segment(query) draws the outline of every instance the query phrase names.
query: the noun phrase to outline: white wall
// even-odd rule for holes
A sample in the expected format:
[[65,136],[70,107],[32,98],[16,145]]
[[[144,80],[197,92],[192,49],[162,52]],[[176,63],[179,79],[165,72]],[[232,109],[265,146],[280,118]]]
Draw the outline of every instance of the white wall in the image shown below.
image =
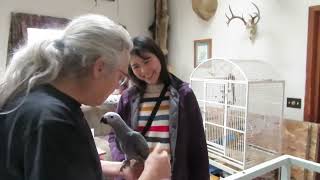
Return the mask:
[[0,73],[4,72],[7,54],[7,47],[10,23],[10,12],[19,12],[44,15],[58,17],[72,18],[79,15],[89,13],[93,13],[105,15],[112,19],[125,25],[132,36],[135,36],[139,34],[148,34],[148,26],[153,22],[154,8],[154,0],[119,0],[119,6],[117,6],[117,1],[111,2],[104,0],[98,0],[98,5],[95,6],[94,0],[53,0],[55,1],[47,0],[30,0],[26,1],[16,0],[1,0],[0,5]]
[[[189,81],[189,76],[193,69],[193,39],[212,38],[213,42],[213,48],[212,53],[214,58],[249,59],[256,59],[269,62],[280,74],[282,79],[286,81],[285,97],[293,97],[300,98],[304,101],[305,88],[307,35],[308,25],[308,8],[312,5],[320,5],[320,0],[254,0],[261,12],[261,19],[258,25],[258,34],[255,43],[251,43],[246,32],[242,22],[236,20],[230,23],[229,28],[226,24],[225,12],[228,12],[228,5],[230,4],[234,13],[239,14],[249,12],[255,12],[250,0],[218,0],[219,4],[215,15],[207,22],[200,19],[192,10],[191,0],[174,0],[169,2],[170,25],[169,56],[169,63],[177,75],[186,81]],[[290,119],[303,120],[303,107],[300,109],[285,108],[285,117]]]
[[313,6],[318,5],[320,4],[320,1],[318,0],[307,0],[309,5],[309,6]]

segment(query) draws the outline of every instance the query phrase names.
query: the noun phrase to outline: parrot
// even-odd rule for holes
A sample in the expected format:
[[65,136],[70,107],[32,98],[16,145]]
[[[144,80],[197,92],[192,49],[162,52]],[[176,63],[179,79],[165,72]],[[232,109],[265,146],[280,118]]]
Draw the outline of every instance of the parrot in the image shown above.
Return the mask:
[[113,129],[115,133],[116,137],[116,142],[118,146],[118,147],[126,156],[126,158],[122,165],[120,169],[121,172],[125,167],[130,166],[130,160],[134,160],[138,163],[144,163],[144,162],[147,158],[149,154],[149,148],[146,140],[142,134],[138,132],[131,129],[125,122],[121,117],[120,115],[114,112],[108,112],[103,115],[103,116],[100,121],[102,123],[110,125]]

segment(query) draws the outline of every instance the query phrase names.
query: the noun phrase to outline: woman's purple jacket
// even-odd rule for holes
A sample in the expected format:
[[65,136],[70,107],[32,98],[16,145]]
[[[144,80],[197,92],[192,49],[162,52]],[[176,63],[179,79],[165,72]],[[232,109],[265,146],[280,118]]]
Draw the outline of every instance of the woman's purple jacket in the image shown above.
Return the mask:
[[[170,94],[170,109],[169,128],[171,153],[172,175],[172,180],[209,180],[209,168],[207,147],[200,108],[193,92],[189,85],[171,74],[170,77],[170,84],[169,88]],[[122,93],[118,106],[117,111],[130,127],[134,129],[137,125],[137,117],[140,98],[140,94],[136,87],[132,87]],[[111,132],[108,139],[111,152],[112,159],[116,161],[122,161],[126,157],[118,150],[115,140],[115,134]]]

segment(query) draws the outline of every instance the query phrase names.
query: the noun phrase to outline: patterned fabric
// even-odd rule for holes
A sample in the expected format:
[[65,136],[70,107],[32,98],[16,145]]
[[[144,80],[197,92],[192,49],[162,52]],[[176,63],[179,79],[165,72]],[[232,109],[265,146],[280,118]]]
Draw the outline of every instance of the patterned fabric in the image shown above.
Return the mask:
[[152,34],[152,36],[155,41],[159,46],[164,54],[167,55],[168,53],[167,40],[168,42],[168,27],[169,23],[168,4],[168,0],[156,0],[158,1],[154,1],[155,14],[153,23],[149,28],[149,29]]
[[8,43],[7,61],[7,65],[15,49],[21,45],[26,43],[27,41],[27,28],[53,29],[60,29],[64,28],[69,21],[68,19],[64,18],[59,18],[47,16],[35,15],[34,14],[18,13],[12,12],[11,15],[10,31]]
[[[155,147],[157,143],[160,143],[162,148],[167,150],[170,155],[169,122],[169,92],[167,91],[163,100],[162,101],[150,127],[145,136],[151,151]],[[148,121],[157,101],[158,101],[161,91],[163,87],[163,84],[159,85],[150,85],[148,86],[144,95],[140,102],[140,109],[138,119],[138,129],[141,133]]]

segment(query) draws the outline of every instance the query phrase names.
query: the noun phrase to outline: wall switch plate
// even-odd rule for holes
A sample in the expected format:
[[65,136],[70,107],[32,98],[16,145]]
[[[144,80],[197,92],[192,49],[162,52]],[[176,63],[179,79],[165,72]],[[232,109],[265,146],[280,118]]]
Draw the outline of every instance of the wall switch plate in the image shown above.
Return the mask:
[[287,98],[287,107],[294,108],[302,109],[301,108],[301,99],[299,98]]

